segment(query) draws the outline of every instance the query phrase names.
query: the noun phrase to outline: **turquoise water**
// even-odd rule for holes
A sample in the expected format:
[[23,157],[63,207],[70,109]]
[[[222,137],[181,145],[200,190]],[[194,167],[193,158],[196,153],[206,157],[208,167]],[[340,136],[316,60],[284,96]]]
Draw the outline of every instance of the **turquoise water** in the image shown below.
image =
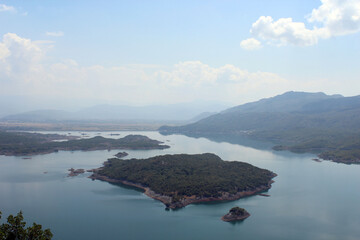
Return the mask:
[[[238,141],[246,146],[214,139],[194,138],[178,135],[163,136],[156,132],[134,132],[162,141],[171,146],[170,150],[128,151],[129,155],[125,158],[145,158],[160,154],[213,152],[225,160],[242,161],[276,172],[278,176],[269,192],[271,197],[254,196],[230,202],[211,204],[195,204],[176,211],[165,211],[162,203],[147,197],[140,191],[99,181],[93,181],[88,178],[89,173],[70,178],[66,176],[70,167],[90,169],[99,167],[107,159],[119,151],[64,152],[35,156],[30,159],[0,156],[0,208],[4,217],[22,210],[28,222],[36,222],[52,230],[55,239],[271,239],[360,239],[360,177],[358,165],[347,165],[324,161],[320,163],[311,160],[314,156],[310,154],[294,154],[286,152],[273,152],[268,144],[254,142],[246,143]],[[252,216],[240,223],[227,223],[219,220],[233,205],[245,208]],[[123,137],[131,132],[118,132],[122,135],[113,137]],[[110,133],[100,133],[108,138]],[[88,133],[93,136],[99,133]]]

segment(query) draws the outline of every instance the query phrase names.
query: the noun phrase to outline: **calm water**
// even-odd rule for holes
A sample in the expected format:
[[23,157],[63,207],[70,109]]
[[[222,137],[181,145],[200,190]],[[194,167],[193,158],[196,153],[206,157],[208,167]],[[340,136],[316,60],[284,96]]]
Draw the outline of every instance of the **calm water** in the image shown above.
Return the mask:
[[[248,146],[231,143],[210,140],[203,138],[196,139],[178,135],[163,136],[156,132],[136,132],[164,142],[172,147],[166,150],[128,151],[128,158],[145,158],[160,154],[213,152],[225,160],[242,161],[276,172],[278,176],[269,192],[271,197],[254,196],[226,203],[190,205],[177,211],[165,211],[163,204],[147,197],[140,191],[103,182],[88,180],[89,173],[70,178],[66,177],[68,167],[89,169],[99,167],[105,160],[119,151],[64,152],[35,156],[30,159],[0,156],[0,209],[4,216],[16,213],[21,209],[27,221],[40,223],[52,230],[56,239],[218,239],[360,239],[360,181],[359,166],[324,162],[319,163],[311,160],[314,156],[310,154],[301,155],[284,152],[279,153],[271,151],[270,146],[257,142],[246,143],[238,141]],[[220,217],[226,213],[232,206],[239,206],[248,210],[252,216],[243,222],[234,224],[221,221]],[[122,135],[113,137],[123,137],[131,132],[118,132]],[[100,134],[109,137],[109,132]],[[100,133],[88,133],[92,136]],[[78,131],[71,134],[80,134]]]

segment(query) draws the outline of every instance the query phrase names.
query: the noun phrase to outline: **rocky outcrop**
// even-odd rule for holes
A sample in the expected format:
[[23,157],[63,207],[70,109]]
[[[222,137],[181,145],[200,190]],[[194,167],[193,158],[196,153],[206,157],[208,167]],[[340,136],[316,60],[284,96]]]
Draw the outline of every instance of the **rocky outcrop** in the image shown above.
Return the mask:
[[244,209],[239,207],[235,207],[231,209],[230,208],[229,213],[228,213],[221,218],[224,221],[228,222],[237,221],[241,221],[249,217],[251,215]]
[[128,153],[126,152],[120,152],[114,155],[118,158],[122,158],[128,156]]
[[68,174],[68,177],[72,177],[77,176],[80,174],[86,173],[85,172],[85,170],[83,169],[77,169],[71,168],[67,170],[71,172]]

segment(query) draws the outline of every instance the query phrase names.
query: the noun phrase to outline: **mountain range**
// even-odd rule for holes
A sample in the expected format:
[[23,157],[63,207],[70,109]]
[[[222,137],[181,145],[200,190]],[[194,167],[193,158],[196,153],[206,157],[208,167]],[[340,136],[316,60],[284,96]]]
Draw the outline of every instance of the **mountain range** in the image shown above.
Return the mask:
[[2,121],[38,122],[81,121],[152,121],[162,121],[185,122],[193,122],[203,118],[227,108],[227,105],[219,103],[197,102],[193,103],[185,103],[166,105],[135,106],[117,105],[111,105],[105,104],[81,109],[77,111],[49,110],[38,110],[8,115],[0,119]]
[[200,120],[194,123],[182,126],[172,127],[165,126],[160,128],[160,132],[172,132],[211,133],[223,133],[230,134],[246,132],[272,131],[316,129],[318,130],[325,129],[340,130],[347,131],[360,130],[360,96],[350,97],[344,97],[340,95],[327,95],[323,93],[289,92],[284,93],[284,94],[241,105],[227,109],[219,113]]

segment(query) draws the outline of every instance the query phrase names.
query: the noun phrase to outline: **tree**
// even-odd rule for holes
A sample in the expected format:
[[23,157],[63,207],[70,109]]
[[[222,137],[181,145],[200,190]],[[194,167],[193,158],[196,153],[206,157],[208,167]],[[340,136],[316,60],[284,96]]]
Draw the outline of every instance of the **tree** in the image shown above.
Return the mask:
[[[39,224],[33,223],[33,226],[25,228],[26,224],[21,210],[16,216],[9,215],[7,219],[7,223],[0,224],[0,240],[50,240],[53,235],[49,229],[42,230],[42,226]],[[2,214],[0,210],[0,220]]]

